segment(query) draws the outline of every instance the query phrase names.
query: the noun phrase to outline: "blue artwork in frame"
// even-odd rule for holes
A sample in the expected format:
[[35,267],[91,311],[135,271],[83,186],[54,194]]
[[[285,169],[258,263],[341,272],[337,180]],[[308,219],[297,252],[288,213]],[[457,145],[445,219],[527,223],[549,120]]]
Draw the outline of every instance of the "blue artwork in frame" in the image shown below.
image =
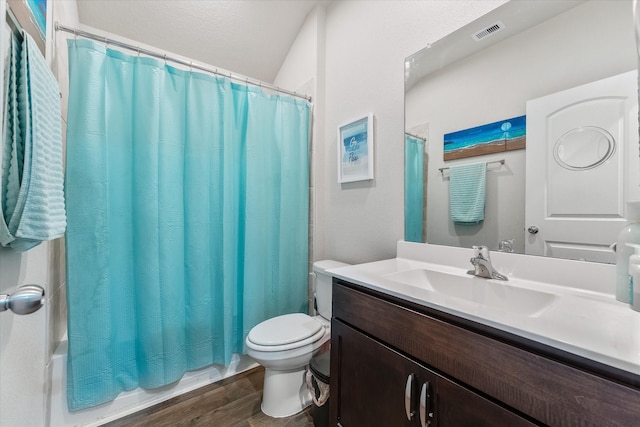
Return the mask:
[[373,179],[373,114],[370,114],[357,120],[350,122],[338,127],[338,182],[341,183]]
[[26,0],[26,3],[32,15],[40,33],[43,40],[47,39],[46,38],[46,22],[47,0]]
[[450,160],[519,149],[524,149],[526,146],[526,117],[524,115],[450,133],[444,135],[444,160]]

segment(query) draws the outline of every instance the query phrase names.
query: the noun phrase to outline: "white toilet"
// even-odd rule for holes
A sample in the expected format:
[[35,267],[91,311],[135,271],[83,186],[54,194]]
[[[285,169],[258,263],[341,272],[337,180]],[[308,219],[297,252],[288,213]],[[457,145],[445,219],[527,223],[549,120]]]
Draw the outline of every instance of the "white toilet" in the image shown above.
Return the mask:
[[267,415],[278,418],[291,416],[301,411],[311,403],[311,397],[305,382],[305,370],[310,361],[330,339],[331,300],[332,277],[326,270],[348,265],[337,261],[326,260],[313,263],[313,268],[315,293],[318,315],[313,317],[300,313],[287,314],[266,320],[252,328],[246,339],[247,354],[265,368],[265,377],[263,390],[262,411]]

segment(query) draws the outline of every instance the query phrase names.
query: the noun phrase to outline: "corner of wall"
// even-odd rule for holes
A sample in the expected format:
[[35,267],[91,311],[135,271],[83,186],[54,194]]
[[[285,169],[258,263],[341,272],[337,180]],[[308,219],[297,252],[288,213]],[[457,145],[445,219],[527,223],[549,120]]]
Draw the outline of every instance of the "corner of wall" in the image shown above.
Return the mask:
[[[320,3],[308,15],[288,53],[275,79],[274,84],[312,97],[312,103],[311,136],[309,150],[310,169],[309,176],[309,258],[308,272],[312,272],[312,263],[324,255],[324,248],[323,233],[317,231],[323,229],[323,216],[322,212],[323,202],[322,184],[324,170],[323,166],[324,162],[323,149],[324,133],[324,27],[325,5]],[[308,282],[309,312],[313,312],[313,282],[311,274]]]

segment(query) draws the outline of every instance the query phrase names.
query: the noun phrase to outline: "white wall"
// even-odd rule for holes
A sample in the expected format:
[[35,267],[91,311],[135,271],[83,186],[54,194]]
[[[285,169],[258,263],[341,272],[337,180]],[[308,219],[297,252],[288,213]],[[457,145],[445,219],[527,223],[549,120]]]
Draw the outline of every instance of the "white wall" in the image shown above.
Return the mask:
[[[324,244],[323,257],[354,263],[394,257],[397,241],[404,238],[403,162],[404,154],[404,59],[415,52],[503,3],[503,0],[492,1],[340,1],[332,3],[327,10],[326,35],[326,102],[323,107],[326,117],[324,149],[325,163],[321,166],[326,174],[323,184],[323,198],[318,201],[322,205]],[[370,112],[374,114],[375,149],[375,179],[371,182],[337,184],[336,130],[338,125]]]
[[[525,150],[514,151],[444,162],[443,157],[443,134],[526,114],[526,101],[538,97],[631,70],[636,68],[634,38],[631,26],[631,2],[590,2],[569,11],[429,76],[418,82],[407,95],[407,128],[429,122],[429,159],[427,225],[427,241],[431,243],[467,247],[477,244],[485,244],[495,250],[500,240],[515,238],[515,250],[524,254],[525,224]],[[487,176],[485,219],[480,225],[454,225],[449,218],[448,198],[449,180],[440,174],[438,168],[481,161],[489,161],[506,158],[505,166],[490,167]],[[628,19],[629,25],[618,25]]]
[[[309,272],[312,272],[312,262],[318,260],[323,248],[322,234],[316,231],[323,228],[319,222],[317,197],[321,189],[316,184],[323,181],[324,169],[317,166],[324,164],[322,145],[324,138],[324,109],[316,107],[322,105],[324,101],[324,30],[326,9],[323,4],[313,10],[306,19],[287,55],[273,83],[274,85],[292,90],[310,96],[314,106],[311,125],[309,187]],[[309,274],[308,284],[308,300],[309,312],[313,314],[314,300],[313,302],[314,289],[313,274]]]

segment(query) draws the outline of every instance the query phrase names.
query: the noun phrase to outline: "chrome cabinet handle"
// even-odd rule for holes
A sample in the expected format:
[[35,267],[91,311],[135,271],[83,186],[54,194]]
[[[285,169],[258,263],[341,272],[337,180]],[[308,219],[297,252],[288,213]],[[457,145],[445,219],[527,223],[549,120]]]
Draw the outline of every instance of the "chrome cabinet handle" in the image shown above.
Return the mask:
[[415,377],[415,374],[411,373],[407,378],[405,389],[405,410],[407,418],[410,422],[414,416],[416,412],[412,410],[413,385]]
[[420,397],[420,405],[419,409],[420,413],[420,418],[421,426],[425,427],[429,426],[433,417],[433,412],[431,412],[430,405],[431,396],[430,393],[430,386],[429,381],[423,384]]

